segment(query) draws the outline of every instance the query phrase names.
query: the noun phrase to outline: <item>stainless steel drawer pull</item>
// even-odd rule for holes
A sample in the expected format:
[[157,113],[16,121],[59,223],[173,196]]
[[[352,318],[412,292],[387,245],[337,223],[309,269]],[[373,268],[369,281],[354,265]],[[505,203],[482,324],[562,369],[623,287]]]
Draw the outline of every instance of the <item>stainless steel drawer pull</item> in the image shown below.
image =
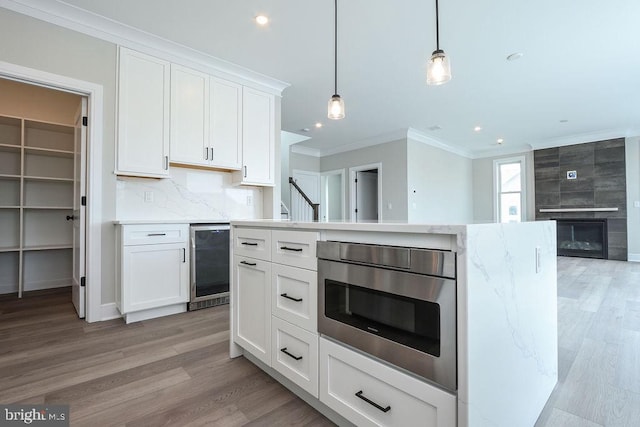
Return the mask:
[[150,233],[146,235],[150,237],[155,236],[166,236],[166,233]]
[[355,392],[355,396],[361,399],[385,413],[389,411],[392,408],[389,406],[383,407],[364,396],[362,390],[361,390],[356,393]]
[[288,352],[286,347],[279,350],[292,358],[296,360],[300,360],[304,357],[300,356],[295,356]]
[[304,250],[301,248],[292,248],[284,246],[280,248],[282,250],[298,252],[302,252]]
[[245,265],[250,266],[254,266],[258,265],[255,263],[251,263],[246,261],[242,261],[239,263]]
[[296,298],[288,296],[287,293],[282,293],[284,294],[280,294],[280,296],[296,302],[301,302],[304,300],[301,298]]
[[258,246],[258,243],[250,242],[243,242],[240,244],[244,245],[249,246]]

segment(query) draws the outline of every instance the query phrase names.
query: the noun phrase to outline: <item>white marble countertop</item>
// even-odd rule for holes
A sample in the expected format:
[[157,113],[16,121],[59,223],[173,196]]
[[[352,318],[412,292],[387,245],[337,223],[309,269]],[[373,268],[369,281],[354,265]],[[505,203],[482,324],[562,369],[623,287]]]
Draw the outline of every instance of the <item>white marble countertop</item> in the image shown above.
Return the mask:
[[289,229],[328,230],[353,231],[389,232],[406,233],[422,233],[454,235],[465,232],[468,228],[468,225],[426,224],[399,222],[373,222],[369,223],[339,222],[298,222],[287,220],[231,220],[231,226],[280,228]]
[[200,219],[173,219],[169,220],[157,219],[135,219],[131,220],[117,220],[113,221],[113,225],[123,225],[146,224],[228,224],[231,222],[228,220],[222,220]]

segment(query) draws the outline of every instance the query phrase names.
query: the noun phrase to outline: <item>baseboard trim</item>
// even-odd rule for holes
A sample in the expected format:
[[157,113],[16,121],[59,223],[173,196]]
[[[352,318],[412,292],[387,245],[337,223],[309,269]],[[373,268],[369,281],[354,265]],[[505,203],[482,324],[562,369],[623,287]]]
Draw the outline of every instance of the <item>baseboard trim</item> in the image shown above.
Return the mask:
[[628,253],[628,261],[631,262],[640,262],[640,254]]
[[101,310],[100,321],[113,320],[111,319],[121,318],[122,316],[117,308],[116,303],[101,304]]
[[148,309],[125,314],[124,318],[127,324],[131,323],[150,319],[160,317],[176,314],[183,313],[187,311],[187,303],[181,303],[158,308]]

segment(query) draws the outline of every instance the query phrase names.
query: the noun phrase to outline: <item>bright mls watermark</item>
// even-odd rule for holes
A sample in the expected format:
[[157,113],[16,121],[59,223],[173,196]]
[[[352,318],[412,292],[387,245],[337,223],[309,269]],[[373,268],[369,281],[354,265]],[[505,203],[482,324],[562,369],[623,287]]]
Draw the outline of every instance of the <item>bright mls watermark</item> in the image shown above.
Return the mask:
[[42,427],[69,427],[69,405],[0,405],[0,427],[22,426],[26,425]]

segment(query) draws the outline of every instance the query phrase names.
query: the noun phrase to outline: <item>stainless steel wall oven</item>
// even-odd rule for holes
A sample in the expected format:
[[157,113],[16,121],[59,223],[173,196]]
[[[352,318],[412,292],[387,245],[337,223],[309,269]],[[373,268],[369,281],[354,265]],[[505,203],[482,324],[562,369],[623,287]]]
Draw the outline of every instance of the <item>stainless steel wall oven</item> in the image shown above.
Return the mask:
[[191,295],[189,307],[189,311],[229,303],[230,243],[230,226],[226,224],[216,224],[214,225],[191,225],[190,230],[191,252],[191,269],[190,273],[191,285]]
[[453,392],[457,389],[456,310],[456,262],[455,253],[447,251],[341,242],[321,241],[317,243],[318,269],[318,329],[321,334],[342,342],[407,370]]

